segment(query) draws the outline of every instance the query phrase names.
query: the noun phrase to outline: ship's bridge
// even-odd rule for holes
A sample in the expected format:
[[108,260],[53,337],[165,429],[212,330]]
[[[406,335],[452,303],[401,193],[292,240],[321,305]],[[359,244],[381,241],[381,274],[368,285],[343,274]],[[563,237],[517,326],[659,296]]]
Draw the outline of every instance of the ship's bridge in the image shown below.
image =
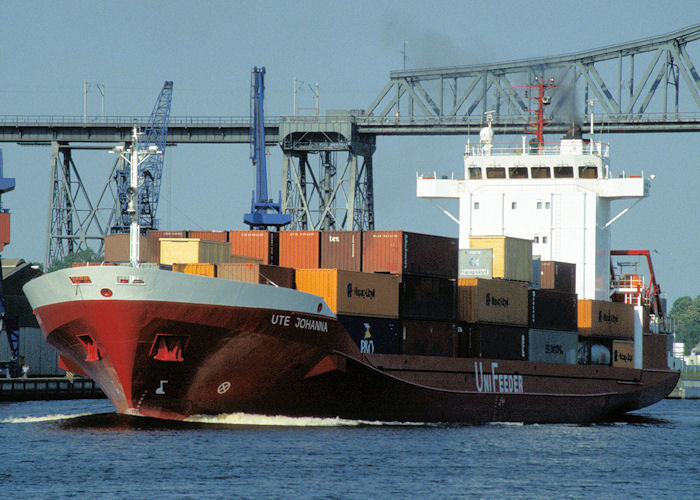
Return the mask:
[[[459,217],[449,214],[459,225],[459,249],[469,248],[469,237],[502,235],[533,240],[533,255],[540,255],[542,259],[576,263],[577,269],[577,292],[580,298],[607,300],[609,295],[610,226],[633,206],[649,194],[650,182],[643,174],[631,176],[624,173],[613,174],[609,166],[608,145],[580,138],[564,138],[556,145],[523,141],[518,144],[500,144],[489,141],[474,146],[467,144],[464,155],[464,179],[418,175],[416,196],[428,199],[434,203],[440,198],[460,199]],[[632,204],[615,215],[610,211],[613,200],[629,200]]]
[[555,144],[545,144],[527,143],[524,136],[521,143],[489,143],[477,145],[466,144],[464,156],[465,179],[525,179],[570,178],[593,179],[609,177],[609,147],[599,142],[585,141],[581,139],[563,139]]

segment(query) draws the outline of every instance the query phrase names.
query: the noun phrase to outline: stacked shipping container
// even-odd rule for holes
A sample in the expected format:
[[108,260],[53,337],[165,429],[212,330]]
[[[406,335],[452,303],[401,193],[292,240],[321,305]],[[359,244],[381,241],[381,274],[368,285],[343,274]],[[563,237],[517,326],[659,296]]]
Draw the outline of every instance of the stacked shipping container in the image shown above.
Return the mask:
[[[532,259],[531,241],[501,236],[470,237],[470,249],[458,250],[456,239],[401,231],[191,231],[151,231],[141,247],[151,261],[178,264],[174,269],[195,274],[295,288],[322,296],[363,352],[393,353],[480,357],[566,363],[575,363],[579,336],[588,343],[601,342],[612,350],[613,366],[629,366],[634,351],[627,340],[633,336],[633,308],[627,304],[593,301],[577,301],[575,290],[575,264]],[[188,236],[208,247],[227,242],[227,257],[202,256],[202,247],[190,263],[184,262],[180,251],[176,259],[168,254],[169,238],[183,239]],[[128,261],[128,235],[113,235],[109,260],[120,262],[125,253]],[[163,257],[161,248],[164,243],[167,249]]]

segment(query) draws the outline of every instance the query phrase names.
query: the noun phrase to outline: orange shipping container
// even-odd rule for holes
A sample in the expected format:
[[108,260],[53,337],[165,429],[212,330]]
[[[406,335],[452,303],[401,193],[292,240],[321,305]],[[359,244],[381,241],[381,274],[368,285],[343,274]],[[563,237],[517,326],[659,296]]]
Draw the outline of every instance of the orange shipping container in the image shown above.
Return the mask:
[[587,299],[580,299],[578,302],[578,323],[579,335],[585,336],[611,337],[621,339],[632,339],[634,336],[634,306],[630,304],[602,301]]
[[278,265],[279,232],[274,232],[263,230],[242,230],[240,231],[230,231],[228,237],[231,244],[231,253],[234,255],[246,256],[261,259],[261,263],[271,265]]
[[217,278],[228,279],[252,283],[276,285],[281,287],[290,288],[295,288],[295,270],[291,268],[275,266],[271,266],[257,263],[219,263],[217,266]]
[[364,231],[362,238],[362,271],[367,272],[383,272],[441,277],[453,279],[457,277],[458,257],[458,240],[453,238],[402,231]]
[[209,263],[189,263],[183,264],[173,263],[173,272],[182,272],[188,274],[198,275],[210,277],[216,277],[216,268],[215,264]]
[[528,326],[528,289],[526,283],[495,279],[461,278],[458,281],[458,320],[470,323],[486,323],[519,326]]
[[392,318],[398,317],[399,307],[399,276],[395,275],[354,272],[334,269],[296,269],[296,285],[299,290],[317,295],[323,298],[334,313]]
[[281,231],[279,239],[279,265],[283,267],[291,267],[297,269],[308,269],[319,268],[320,262],[320,235],[318,231]]
[[10,239],[11,215],[9,212],[0,213],[0,252],[5,247],[3,246],[10,243]]
[[188,231],[187,234],[188,238],[194,238],[211,241],[228,241],[228,232],[220,230],[198,230],[196,231]]

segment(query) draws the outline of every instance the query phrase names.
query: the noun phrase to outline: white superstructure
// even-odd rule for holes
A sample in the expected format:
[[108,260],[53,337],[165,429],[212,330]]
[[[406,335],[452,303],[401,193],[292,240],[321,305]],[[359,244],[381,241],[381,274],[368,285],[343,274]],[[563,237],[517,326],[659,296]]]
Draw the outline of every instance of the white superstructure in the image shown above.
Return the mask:
[[609,166],[607,145],[581,138],[580,130],[573,130],[556,144],[550,145],[524,138],[516,144],[499,144],[492,141],[493,134],[490,127],[483,129],[479,146],[467,145],[464,156],[464,179],[439,179],[435,177],[419,176],[417,183],[417,196],[430,199],[445,198],[459,198],[459,248],[469,248],[469,235],[484,236],[503,235],[533,240],[533,255],[540,255],[542,259],[576,263],[576,284],[579,298],[608,300],[610,296],[610,226],[632,206],[614,214],[611,205],[614,200],[626,200],[634,204],[648,195],[650,182],[643,177],[612,173]]

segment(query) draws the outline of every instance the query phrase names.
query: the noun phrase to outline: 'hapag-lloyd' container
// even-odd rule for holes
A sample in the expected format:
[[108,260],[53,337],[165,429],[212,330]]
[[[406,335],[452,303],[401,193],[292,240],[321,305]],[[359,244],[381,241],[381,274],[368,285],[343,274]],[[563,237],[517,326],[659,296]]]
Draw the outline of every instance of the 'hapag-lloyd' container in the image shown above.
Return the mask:
[[580,335],[585,336],[608,337],[622,339],[632,339],[634,336],[634,306],[630,304],[603,301],[588,299],[578,300],[578,330]]
[[296,269],[296,285],[298,290],[314,294],[323,298],[334,313],[394,318],[398,317],[399,307],[399,276],[387,274],[354,272],[335,269]]
[[458,282],[458,320],[470,323],[487,323],[518,326],[528,326],[528,292],[527,283],[495,279],[460,278]]
[[362,239],[362,271],[367,272],[382,272],[453,278],[457,278],[458,254],[458,239],[452,238],[401,231],[364,231]]
[[634,368],[634,341],[628,341],[614,340],[612,344],[612,366],[617,367]]

